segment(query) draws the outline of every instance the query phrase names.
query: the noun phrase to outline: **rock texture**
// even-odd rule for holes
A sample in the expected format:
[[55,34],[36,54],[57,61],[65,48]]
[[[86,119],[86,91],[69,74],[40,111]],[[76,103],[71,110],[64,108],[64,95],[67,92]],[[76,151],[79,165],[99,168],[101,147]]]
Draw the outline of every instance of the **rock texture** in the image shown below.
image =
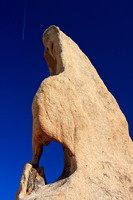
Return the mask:
[[18,191],[17,192],[15,200],[20,200],[24,198],[26,196],[30,194],[34,191],[34,192],[38,190],[39,188],[40,187],[46,184],[44,172],[44,168],[42,167],[38,167],[38,169],[33,168],[31,164],[29,163],[27,163],[24,167],[23,173],[20,181],[20,186]]
[[41,84],[34,98],[32,107],[33,115],[33,163],[38,163],[42,152],[42,145],[46,145],[53,140],[61,143],[64,149],[64,170],[59,180],[52,184],[41,187],[38,191],[27,196],[22,200],[82,200],[133,200],[133,145],[129,135],[128,124],[125,117],[119,107],[115,99],[106,87],[93,66],[90,61],[75,43],[68,37],[57,27],[51,26],[44,32],[43,41],[45,48],[44,56],[47,62],[51,76],[45,79]]

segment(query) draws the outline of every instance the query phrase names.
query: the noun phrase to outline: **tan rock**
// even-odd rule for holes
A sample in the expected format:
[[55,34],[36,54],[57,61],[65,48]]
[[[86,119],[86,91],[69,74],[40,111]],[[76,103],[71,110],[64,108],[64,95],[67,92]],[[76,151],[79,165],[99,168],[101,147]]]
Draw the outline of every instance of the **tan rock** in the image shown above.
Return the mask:
[[64,171],[59,181],[42,187],[35,193],[24,198],[24,200],[56,200],[54,199],[63,200],[113,200],[133,200],[133,145],[129,135],[128,124],[115,99],[106,87],[93,66],[90,61],[75,43],[68,37],[57,27],[52,26],[44,32],[43,41],[45,47],[45,51],[44,55],[48,65],[51,76],[44,80],[41,84],[34,98],[32,107],[33,115],[33,158],[32,163],[36,165],[38,164],[42,151],[42,146],[47,144],[53,140],[61,143],[64,149]]
[[39,188],[40,187],[46,184],[45,180],[44,169],[43,167],[38,167],[38,169],[33,168],[31,164],[30,163],[26,163],[26,166],[25,164],[23,172],[20,182],[20,186],[18,191],[17,192],[15,200],[20,200],[24,198],[26,196],[30,194],[34,191],[34,192],[38,190]]

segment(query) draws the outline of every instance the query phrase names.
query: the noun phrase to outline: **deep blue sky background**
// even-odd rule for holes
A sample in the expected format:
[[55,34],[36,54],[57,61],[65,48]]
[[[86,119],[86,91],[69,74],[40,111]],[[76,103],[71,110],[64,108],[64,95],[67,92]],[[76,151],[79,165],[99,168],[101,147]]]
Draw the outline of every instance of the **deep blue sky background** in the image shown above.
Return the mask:
[[[100,0],[102,1],[95,0],[91,1],[87,0],[77,1],[79,0],[69,0],[65,1],[57,0],[52,0],[48,1],[42,0],[27,0],[27,10],[26,15],[24,41],[23,38],[24,16],[25,4],[25,0],[1,0],[0,3],[0,94],[0,156],[1,160],[0,169],[1,174],[0,185],[0,189],[1,199],[9,200],[13,200],[17,191],[23,168],[26,162],[32,160],[32,119],[31,106],[33,98],[42,80],[50,75],[48,69],[44,56],[43,58],[44,48],[42,42],[42,35],[45,29],[54,24],[60,27],[62,31],[73,39],[80,47],[87,56],[88,56],[111,93],[114,95],[126,117],[129,124],[130,135],[133,139],[133,1],[124,0]],[[63,151],[61,145],[52,142],[49,146],[44,148],[44,152],[40,164],[44,166],[48,183],[54,182],[59,176],[63,168]]]

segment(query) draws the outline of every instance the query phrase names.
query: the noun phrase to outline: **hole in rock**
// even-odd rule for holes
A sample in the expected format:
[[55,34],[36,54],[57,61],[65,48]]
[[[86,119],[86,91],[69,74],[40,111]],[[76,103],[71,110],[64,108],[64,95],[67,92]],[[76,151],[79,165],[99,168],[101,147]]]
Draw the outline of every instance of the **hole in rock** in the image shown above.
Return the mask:
[[46,177],[47,183],[48,184],[55,182],[60,176],[62,174],[64,166],[64,152],[61,144],[60,144],[56,142],[52,141],[48,146],[44,146],[43,149],[43,153],[40,161],[39,166],[43,166],[44,168],[44,172]]

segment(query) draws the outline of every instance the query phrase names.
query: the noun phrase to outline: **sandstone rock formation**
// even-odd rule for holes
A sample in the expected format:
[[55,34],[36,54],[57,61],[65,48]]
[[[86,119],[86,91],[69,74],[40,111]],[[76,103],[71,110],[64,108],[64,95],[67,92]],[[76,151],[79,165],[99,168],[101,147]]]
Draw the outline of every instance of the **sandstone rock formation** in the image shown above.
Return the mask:
[[20,186],[18,191],[17,192],[15,200],[20,200],[24,198],[24,197],[28,195],[32,192],[34,191],[34,192],[38,190],[39,188],[40,187],[46,184],[44,172],[44,168],[42,167],[38,167],[38,169],[33,168],[31,164],[30,163],[26,163],[26,166],[25,164],[23,172],[20,182]]
[[68,37],[57,27],[51,26],[44,32],[43,41],[45,48],[44,56],[47,62],[51,76],[45,79],[41,84],[34,98],[32,107],[33,115],[33,164],[38,164],[42,151],[42,145],[46,145],[53,140],[61,143],[64,149],[64,170],[59,180],[52,184],[42,186],[37,192],[32,193],[23,199],[24,200],[80,200],[133,200],[133,145],[129,135],[128,124],[125,117],[119,107],[115,99],[106,87],[93,66],[90,61],[75,43]]

